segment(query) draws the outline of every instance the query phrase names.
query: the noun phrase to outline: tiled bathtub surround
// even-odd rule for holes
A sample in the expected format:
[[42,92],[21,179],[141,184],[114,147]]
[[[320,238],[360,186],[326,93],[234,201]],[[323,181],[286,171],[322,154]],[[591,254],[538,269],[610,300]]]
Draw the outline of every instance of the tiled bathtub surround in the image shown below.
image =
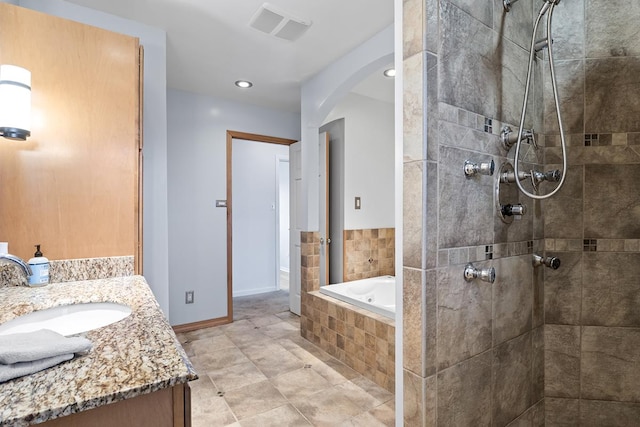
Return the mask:
[[300,322],[301,335],[350,367],[389,391],[394,392],[395,352],[395,321],[337,300],[319,293],[319,263],[317,259],[319,252],[319,234],[315,232],[301,232],[302,269],[301,316]]
[[[75,281],[103,279],[116,277],[129,276],[134,274],[134,256],[124,256],[120,257],[113,257],[59,260],[50,260],[50,283],[55,283]],[[18,286],[27,285],[26,279],[22,273],[13,265],[0,265],[0,287],[7,286]]]
[[370,229],[344,230],[344,282],[387,275],[395,275],[395,229],[391,228],[382,228],[380,229]]

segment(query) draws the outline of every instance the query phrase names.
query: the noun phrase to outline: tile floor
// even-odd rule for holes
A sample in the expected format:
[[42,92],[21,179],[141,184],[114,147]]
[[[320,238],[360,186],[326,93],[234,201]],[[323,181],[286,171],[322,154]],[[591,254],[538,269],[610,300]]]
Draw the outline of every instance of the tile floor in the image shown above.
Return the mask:
[[297,426],[394,426],[394,396],[299,336],[299,318],[288,311],[288,294],[285,290],[271,293],[234,299],[234,323],[181,334],[178,337],[198,372],[200,379],[190,383],[192,394],[192,422],[194,427],[230,426],[234,427]]

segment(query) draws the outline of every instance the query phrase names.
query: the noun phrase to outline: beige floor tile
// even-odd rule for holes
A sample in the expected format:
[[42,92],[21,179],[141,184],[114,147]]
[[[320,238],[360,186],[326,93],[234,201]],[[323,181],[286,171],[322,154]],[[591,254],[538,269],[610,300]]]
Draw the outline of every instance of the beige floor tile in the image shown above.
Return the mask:
[[188,332],[177,334],[178,339],[182,343],[201,339],[221,335],[225,332],[218,327],[212,327],[210,328],[206,328]]
[[246,419],[241,420],[242,427],[307,427],[312,425],[292,406],[290,405],[285,405]]
[[348,381],[337,385],[336,384],[335,388],[342,391],[347,398],[360,407],[363,411],[368,411],[380,405],[383,402],[378,401],[375,397],[368,393],[364,390],[350,381]]
[[319,363],[312,363],[311,366],[313,370],[317,372],[328,381],[333,385],[341,384],[350,380],[350,378],[343,375],[330,366],[325,362],[321,362]]
[[283,322],[282,321],[282,319],[281,319],[274,314],[268,314],[270,315],[254,317],[247,319],[256,327],[260,327],[260,328],[277,323]]
[[235,347],[235,345],[227,336],[223,335],[219,335],[217,336],[204,338],[195,340],[190,342],[189,345],[193,355],[200,355],[205,354],[223,349]]
[[225,335],[237,346],[241,348],[258,344],[270,342],[272,340],[269,336],[264,334],[258,330],[254,328],[248,330],[240,330],[228,331]]
[[346,398],[342,391],[338,390],[334,387],[309,396],[303,401],[293,403],[299,411],[315,426],[322,427],[333,427],[361,413],[362,409]]
[[322,390],[328,389],[333,386],[327,380],[311,369],[305,369],[303,368],[275,377],[271,381],[282,394],[289,399],[298,398],[303,398]]
[[197,371],[202,374],[207,372],[236,364],[247,362],[248,360],[242,351],[235,347],[213,351],[209,353],[190,357],[190,359]]
[[245,348],[243,351],[250,360],[254,362],[257,367],[269,378],[270,378],[305,367],[304,363],[283,347],[272,342],[267,345],[256,345]]
[[288,297],[286,292],[275,292],[270,294],[234,299],[234,316],[237,320],[231,324],[177,335],[202,379],[190,383],[192,387],[192,419],[194,427],[229,427],[346,426],[393,426],[395,416],[393,395],[356,372],[300,336],[299,317],[288,312]]
[[263,413],[270,410],[286,404],[287,402],[280,392],[268,381],[264,381],[232,390],[226,393],[224,397],[228,405],[239,420]]
[[357,377],[352,379],[352,382],[364,390],[368,393],[376,398],[378,402],[383,403],[387,403],[391,402],[391,405],[393,405],[395,395],[387,390],[381,387],[372,381],[362,376]]
[[288,337],[292,335],[295,336],[299,335],[299,328],[287,322],[280,321],[280,322],[266,326],[261,328],[261,332],[268,336],[272,338],[277,338]]
[[224,398],[218,395],[218,391],[208,377],[204,378],[190,383],[191,391],[191,399],[192,423],[193,427],[220,427],[229,425],[235,423],[236,419],[227,404]]
[[247,360],[246,362],[240,363],[214,370],[207,371],[209,376],[218,389],[226,392],[236,388],[243,387],[250,384],[258,383],[267,379],[265,375],[260,372],[252,362]]
[[391,402],[379,406],[369,411],[368,413],[374,416],[376,420],[380,421],[386,426],[393,427],[395,424],[395,405],[392,400]]

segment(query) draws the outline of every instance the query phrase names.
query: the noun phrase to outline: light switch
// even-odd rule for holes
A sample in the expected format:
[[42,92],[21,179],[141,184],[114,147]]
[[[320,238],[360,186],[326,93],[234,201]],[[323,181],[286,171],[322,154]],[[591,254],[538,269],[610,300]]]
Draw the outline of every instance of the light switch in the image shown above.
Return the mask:
[[225,200],[216,200],[216,202],[215,206],[218,207],[227,207],[227,201]]
[[355,197],[355,208],[356,210],[360,210],[361,208],[361,197]]

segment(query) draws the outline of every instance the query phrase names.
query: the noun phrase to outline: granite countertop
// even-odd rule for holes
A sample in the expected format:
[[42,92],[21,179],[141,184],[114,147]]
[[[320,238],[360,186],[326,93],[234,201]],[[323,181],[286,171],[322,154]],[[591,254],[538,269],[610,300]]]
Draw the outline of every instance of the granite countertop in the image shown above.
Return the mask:
[[76,358],[35,374],[0,383],[0,426],[25,426],[64,416],[121,400],[152,392],[197,379],[197,375],[169,324],[160,309],[143,276],[128,276],[114,278],[51,284],[40,288],[18,287],[0,288],[0,324],[27,313],[60,305],[93,302],[114,302],[128,305],[132,310],[132,314],[120,321],[95,330],[80,334],[93,342],[93,350],[87,355]]

